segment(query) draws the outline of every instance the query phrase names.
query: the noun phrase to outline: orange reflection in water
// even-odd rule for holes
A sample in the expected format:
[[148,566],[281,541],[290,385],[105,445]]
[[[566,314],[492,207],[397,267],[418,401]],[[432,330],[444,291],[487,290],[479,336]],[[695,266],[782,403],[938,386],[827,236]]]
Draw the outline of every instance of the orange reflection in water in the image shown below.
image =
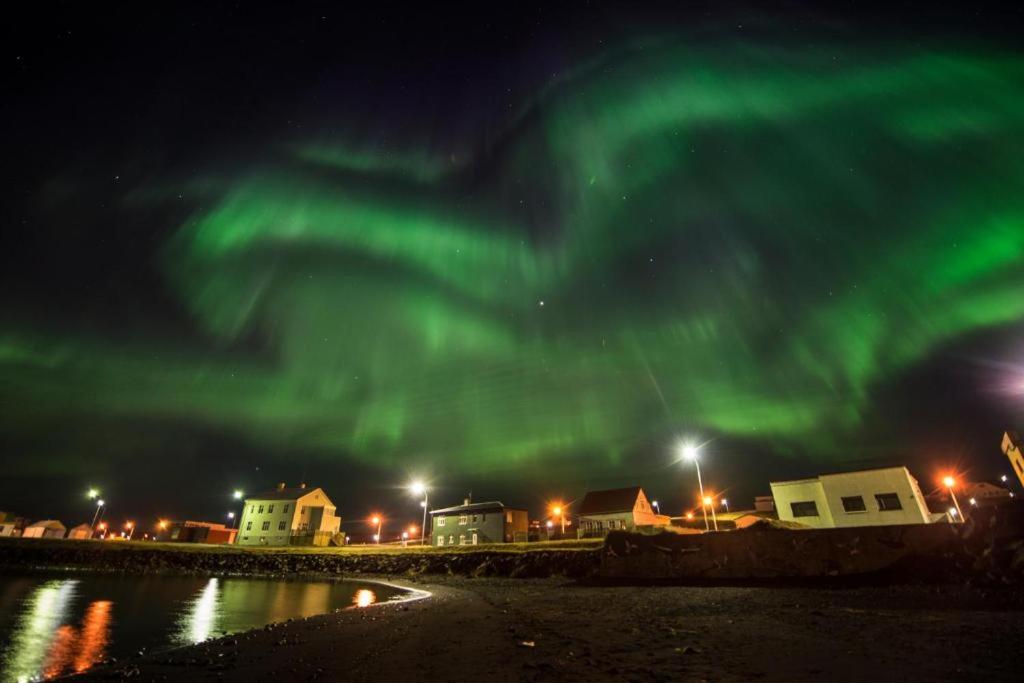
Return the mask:
[[373,591],[366,589],[359,589],[356,593],[353,599],[353,604],[357,607],[366,607],[376,602],[377,598]]
[[87,609],[79,629],[69,625],[63,625],[58,628],[46,656],[46,662],[42,672],[45,679],[52,679],[70,671],[81,673],[102,660],[110,637],[111,601],[93,601]]

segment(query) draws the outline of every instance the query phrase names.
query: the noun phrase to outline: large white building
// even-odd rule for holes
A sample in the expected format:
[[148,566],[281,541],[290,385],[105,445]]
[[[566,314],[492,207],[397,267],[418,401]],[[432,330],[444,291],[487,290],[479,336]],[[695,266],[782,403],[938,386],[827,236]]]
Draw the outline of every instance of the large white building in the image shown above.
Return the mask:
[[770,483],[777,513],[780,520],[794,522],[817,528],[826,528],[930,523],[947,519],[946,514],[930,512],[917,481],[904,466],[819,476],[814,478]]
[[268,545],[273,546],[296,545],[326,545],[336,539],[340,529],[340,519],[336,514],[336,507],[321,488],[307,488],[305,484],[290,488],[281,483],[275,490],[246,498],[236,539],[237,545]]

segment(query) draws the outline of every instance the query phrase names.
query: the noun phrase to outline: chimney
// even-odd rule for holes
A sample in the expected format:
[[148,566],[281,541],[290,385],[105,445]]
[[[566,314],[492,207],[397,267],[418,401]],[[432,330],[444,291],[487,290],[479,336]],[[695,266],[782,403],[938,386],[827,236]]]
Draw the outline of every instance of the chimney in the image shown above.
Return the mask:
[[305,482],[301,482],[299,486],[300,489],[304,489],[306,488],[306,484]]
[[278,482],[277,488],[279,491],[283,491],[284,490],[286,486],[284,482],[280,482],[279,484]]
[[471,493],[469,493],[464,499],[464,505],[468,505],[467,506],[471,504]]

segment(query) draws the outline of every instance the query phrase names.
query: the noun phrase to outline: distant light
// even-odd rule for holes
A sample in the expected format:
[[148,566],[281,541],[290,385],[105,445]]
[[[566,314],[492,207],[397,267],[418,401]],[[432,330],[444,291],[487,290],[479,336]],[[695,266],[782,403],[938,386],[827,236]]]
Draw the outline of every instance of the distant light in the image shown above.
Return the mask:
[[374,534],[373,536],[373,540],[376,542],[377,540],[378,542],[380,537],[379,534]]
[[133,522],[129,521],[125,523],[125,528],[130,529],[134,526]]
[[687,512],[686,515],[686,519],[688,520],[692,520],[694,517],[694,513],[692,512]]
[[561,506],[554,506],[552,509],[552,513],[557,516],[561,515],[562,514],[562,510]]
[[721,504],[726,505],[728,504],[728,500],[724,498],[721,500]]
[[952,517],[956,517],[957,515],[957,510],[955,507],[951,507],[948,511],[949,513]]
[[547,520],[546,525],[549,529],[553,527],[553,523],[551,520]]
[[98,501],[97,499],[97,506],[100,507],[104,506],[105,505],[105,501],[103,499],[99,499]]
[[1004,473],[1004,475],[1001,475],[1000,480],[1004,483],[1008,482],[1007,481],[1007,477]]
[[[87,495],[89,499],[95,499],[99,494],[98,490],[94,488],[90,488],[88,491]],[[1005,482],[1005,478],[1004,476],[1004,480]]]
[[955,479],[951,476],[947,476],[943,478],[944,485],[948,488],[952,488],[955,484]]
[[402,538],[404,539],[408,539],[409,535],[408,532],[403,532],[402,534]]
[[238,500],[242,499],[244,494],[243,491],[239,490],[235,490],[233,493],[233,498],[237,500]]
[[162,530],[166,529],[168,524],[165,520],[160,520],[158,524],[158,528]]
[[415,525],[411,525],[409,528],[409,532],[408,533],[412,535],[415,535],[418,529]]
[[426,491],[426,486],[421,480],[415,480],[409,484],[409,488],[410,492],[414,495],[423,495]]
[[704,505],[710,506],[713,502],[713,498],[706,496],[703,500]]
[[230,511],[227,513],[227,517],[230,519],[234,519],[235,515],[236,514],[232,511]]
[[977,506],[977,502],[975,498],[971,498],[970,497],[969,502],[972,506]]
[[658,506],[658,502],[659,501],[655,500],[651,502],[652,507],[653,506],[656,507]]
[[376,515],[373,515],[371,519],[371,523],[377,525],[375,524],[380,524],[381,520],[380,516]]
[[425,500],[419,502],[419,506],[425,508],[427,504]]

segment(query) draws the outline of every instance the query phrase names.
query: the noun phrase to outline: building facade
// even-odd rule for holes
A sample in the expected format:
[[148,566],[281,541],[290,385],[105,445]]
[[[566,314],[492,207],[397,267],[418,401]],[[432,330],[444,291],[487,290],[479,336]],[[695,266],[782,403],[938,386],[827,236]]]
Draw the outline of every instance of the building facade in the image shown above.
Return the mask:
[[509,507],[497,501],[473,503],[467,498],[462,505],[434,510],[429,512],[431,519],[431,544],[437,546],[464,545],[476,545],[486,543],[500,543],[523,542],[527,540],[529,522],[527,511]]
[[340,519],[336,514],[336,507],[321,488],[307,488],[304,483],[297,487],[288,488],[282,483],[274,490],[245,499],[236,542],[240,545],[284,546],[289,545],[326,545],[340,542]]
[[637,531],[646,528],[654,529],[670,526],[670,516],[655,514],[645,493],[640,486],[588,492],[579,506],[578,515],[578,534],[582,537],[593,537],[602,536],[613,530]]
[[231,544],[235,542],[238,530],[233,528],[229,528],[223,524],[197,521],[175,521],[167,524],[156,535],[157,541],[168,542],[218,544]]
[[1001,446],[1003,452],[1007,457],[1014,472],[1018,478],[1022,486],[1024,486],[1024,447],[1018,433],[1009,431],[1004,433]]
[[41,520],[26,527],[22,535],[23,538],[64,538],[66,531],[66,527],[60,522],[56,520]]
[[91,526],[83,523],[74,527],[68,531],[67,538],[73,540],[86,540],[92,538],[93,534],[93,530]]
[[904,466],[871,470],[824,475],[809,479],[770,483],[779,519],[816,528],[826,528],[929,523],[946,519],[945,514],[934,514],[929,511],[926,500],[916,480]]

